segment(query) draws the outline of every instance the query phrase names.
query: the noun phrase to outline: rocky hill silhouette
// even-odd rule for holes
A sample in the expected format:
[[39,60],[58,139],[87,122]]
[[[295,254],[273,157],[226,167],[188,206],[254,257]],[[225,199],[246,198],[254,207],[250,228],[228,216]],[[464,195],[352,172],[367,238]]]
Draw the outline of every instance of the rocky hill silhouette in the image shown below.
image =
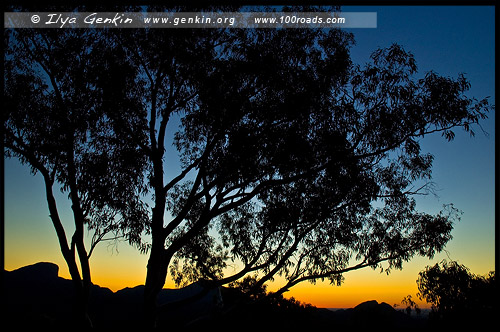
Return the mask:
[[[2,322],[11,326],[31,328],[50,327],[57,327],[69,325],[72,313],[73,286],[72,281],[58,276],[59,267],[55,264],[46,262],[41,262],[11,271],[3,271],[2,299],[4,306]],[[139,326],[142,315],[142,305],[144,289],[143,285],[124,289],[114,292],[107,288],[93,285],[91,291],[89,314],[95,326],[124,327]],[[221,306],[221,295],[219,289],[210,289],[201,281],[180,289],[165,289],[159,294],[158,301],[164,308],[160,316],[160,320],[175,325],[183,325],[188,322],[209,316],[215,310]]]
[[419,325],[418,322],[406,314],[393,308],[392,306],[384,302],[379,303],[375,300],[364,302],[350,309],[344,309],[335,311],[335,315],[337,320],[342,322],[346,325],[361,328],[373,328],[375,323],[387,328],[410,329]]
[[[235,289],[221,288],[211,289],[204,280],[180,289],[165,289],[159,294],[158,302],[164,310],[160,311],[159,325],[174,327],[190,326],[207,328],[211,327],[220,329],[224,326],[230,327],[235,325],[258,328],[264,324],[269,328],[313,328],[349,327],[372,328],[379,326],[388,328],[407,329],[417,328],[422,324],[387,304],[374,301],[365,302],[353,308],[334,311],[309,306],[305,307],[285,305],[274,305],[264,302],[253,302],[245,301],[245,297]],[[58,276],[59,267],[52,263],[42,262],[15,270],[3,272],[3,295],[4,311],[3,326],[7,325],[16,328],[28,328],[59,327],[69,324],[72,309],[73,286],[71,281]],[[95,327],[132,328],[141,326],[142,304],[144,286],[138,286],[113,292],[109,289],[94,285],[91,290],[90,315]]]

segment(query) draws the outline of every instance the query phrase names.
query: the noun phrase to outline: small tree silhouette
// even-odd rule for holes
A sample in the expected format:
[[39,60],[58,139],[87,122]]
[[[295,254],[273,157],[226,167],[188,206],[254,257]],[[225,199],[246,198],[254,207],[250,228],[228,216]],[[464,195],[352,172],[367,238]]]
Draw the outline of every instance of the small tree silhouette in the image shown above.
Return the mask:
[[462,265],[455,261],[448,262],[445,260],[432,266],[428,266],[425,270],[419,273],[419,277],[417,281],[419,293],[418,296],[432,305],[432,312],[430,317],[435,323],[454,324],[472,323],[477,324],[481,323],[486,325],[493,320],[494,314],[497,288],[494,270],[485,276],[476,275],[470,272],[466,266]]
[[421,312],[421,310],[418,306],[415,301],[414,302],[411,295],[407,295],[406,298],[405,296],[401,302],[401,303],[406,306],[405,310],[408,315],[411,315],[412,309],[415,310],[415,311],[418,316]]

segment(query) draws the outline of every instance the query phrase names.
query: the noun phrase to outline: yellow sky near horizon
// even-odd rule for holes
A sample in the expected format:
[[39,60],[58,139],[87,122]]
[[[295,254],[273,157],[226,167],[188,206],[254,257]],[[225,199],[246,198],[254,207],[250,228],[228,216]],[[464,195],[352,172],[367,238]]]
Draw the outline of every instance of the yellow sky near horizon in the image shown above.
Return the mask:
[[[345,273],[345,281],[340,287],[331,285],[327,282],[319,282],[315,285],[305,282],[294,287],[283,295],[317,307],[336,308],[348,308],[369,300],[401,305],[401,299],[410,294],[422,309],[429,306],[425,303],[418,301],[416,280],[419,272],[429,265],[433,265],[444,259],[455,260],[469,268],[472,273],[483,275],[495,269],[495,238],[494,215],[466,210],[461,221],[456,224],[452,232],[453,238],[446,247],[446,251],[435,256],[433,260],[415,256],[410,262],[403,264],[403,271],[395,270],[389,275],[369,268]],[[6,179],[15,179],[19,185],[9,187],[9,194],[5,198],[5,237],[4,268],[9,271],[28,265],[43,261],[53,262],[59,266],[59,277],[70,279],[69,273],[59,248],[57,237],[49,218],[45,199],[42,188],[43,181],[40,176],[31,176],[24,167],[22,173],[16,173],[14,178],[11,168],[7,167]],[[148,256],[140,254],[136,249],[123,242],[119,243],[103,242],[97,246],[90,260],[93,283],[113,291],[144,284]],[[58,193],[61,217],[70,237],[72,231],[71,218],[70,206],[66,206],[64,194]],[[167,280],[165,288],[176,288],[171,280]],[[40,188],[34,195],[26,195],[26,190],[34,190]],[[26,183],[18,182],[21,177],[29,179]],[[277,286],[269,285],[268,290],[273,291]],[[434,197],[427,197],[431,201],[435,201]],[[15,161],[9,160],[7,166]],[[429,210],[434,207],[426,206]]]
[[[419,272],[429,265],[433,265],[441,260],[450,259],[444,251],[431,260],[426,258],[418,257],[403,265],[403,270],[394,270],[388,275],[377,270],[366,268],[346,273],[344,283],[340,286],[330,285],[327,281],[314,284],[304,282],[295,286],[288,292],[283,295],[287,298],[293,297],[304,303],[308,303],[320,308],[351,308],[362,302],[373,300],[401,306],[401,299],[410,294],[421,308],[429,308],[428,304],[418,299],[416,282]],[[147,255],[142,255],[134,248],[125,243],[120,243],[116,246],[105,242],[98,245],[90,260],[93,284],[108,288],[115,292],[126,287],[133,287],[144,284],[146,273]],[[71,279],[64,260],[59,250],[55,235],[45,230],[45,234],[52,234],[53,239],[46,241],[43,250],[38,249],[36,234],[40,234],[41,229],[50,228],[50,222],[46,221],[45,225],[39,225],[40,229],[35,229],[29,237],[21,239],[6,238],[5,269],[9,271],[41,261],[49,261],[59,266],[59,277]],[[494,259],[489,258],[482,262],[475,260],[478,265],[473,265],[471,261],[458,260],[470,268],[472,273],[483,275],[494,269]],[[274,284],[268,284],[268,291],[276,290],[280,283],[278,277]],[[168,278],[164,288],[176,288],[173,282]]]
[[[327,282],[319,282],[314,285],[307,282],[297,285],[283,295],[288,298],[293,296],[297,300],[319,307],[330,308],[349,308],[366,301],[372,300],[401,305],[402,298],[410,294],[422,309],[429,306],[418,299],[416,281],[420,271],[424,270],[426,266],[435,264],[443,259],[456,260],[470,269],[472,273],[483,275],[495,269],[495,232],[486,229],[482,231],[475,226],[485,221],[474,219],[472,223],[469,216],[466,212],[462,221],[456,224],[452,233],[454,237],[447,246],[445,251],[435,256],[433,260],[416,256],[409,262],[404,264],[402,271],[396,270],[387,275],[371,268],[366,268],[344,274],[345,280],[341,287],[331,285]],[[6,204],[5,217],[5,269],[9,271],[28,265],[43,261],[53,262],[59,266],[59,276],[69,280],[70,276],[59,248],[58,241],[49,218],[44,195],[25,196],[24,209],[19,210],[19,206]],[[125,242],[118,243],[102,242],[96,248],[90,260],[93,283],[113,291],[144,284],[148,256],[142,254]],[[60,205],[62,219],[67,229],[67,236],[71,235],[71,215],[67,206]],[[23,197],[22,188],[13,187],[8,197]],[[30,187],[40,186],[42,181],[39,176],[32,177],[28,174],[31,180]],[[169,278],[164,288],[175,288],[174,284]],[[270,284],[267,289],[272,292],[278,286]],[[40,215],[40,211],[47,211],[44,215]]]

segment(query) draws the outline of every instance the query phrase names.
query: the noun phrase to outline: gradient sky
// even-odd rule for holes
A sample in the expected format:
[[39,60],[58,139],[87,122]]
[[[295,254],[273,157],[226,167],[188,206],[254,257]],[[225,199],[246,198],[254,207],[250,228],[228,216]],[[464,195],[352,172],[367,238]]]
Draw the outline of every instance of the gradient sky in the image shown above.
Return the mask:
[[[415,298],[417,293],[416,282],[419,271],[444,259],[453,259],[470,268],[471,272],[481,275],[495,269],[495,175],[494,171],[495,153],[495,116],[493,112],[481,125],[488,135],[484,135],[480,129],[476,128],[477,135],[473,138],[459,130],[454,141],[448,143],[438,135],[428,137],[422,140],[422,149],[434,155],[433,179],[437,187],[436,194],[417,198],[417,206],[422,212],[437,213],[443,204],[452,203],[463,212],[462,219],[452,232],[454,239],[446,246],[446,251],[429,260],[425,258],[416,258],[404,265],[402,271],[395,271],[388,275],[369,269],[346,273],[344,284],[340,287],[318,282],[314,285],[304,283],[294,288],[284,296],[293,296],[298,300],[320,307],[351,307],[368,300],[399,304],[403,297],[410,294]],[[377,29],[350,29],[355,35],[356,45],[352,50],[352,60],[357,63],[365,63],[376,48],[398,43],[414,54],[419,70],[417,77],[421,77],[430,69],[444,76],[457,77],[459,73],[465,73],[472,85],[469,95],[480,99],[491,95],[490,102],[495,104],[495,65],[494,6],[459,6],[455,7],[425,6],[375,7],[344,7],[343,12],[377,12]],[[20,165],[16,159],[5,159],[5,220],[5,270],[11,270],[41,261],[53,262],[60,266],[59,276],[69,278],[68,270],[59,250],[57,238],[49,218],[41,175],[32,176],[28,167]],[[90,261],[93,283],[114,290],[144,284],[146,269],[147,257],[124,243],[102,243],[97,247]],[[71,233],[72,218],[66,196],[58,192],[57,197],[62,218]],[[168,279],[166,287],[174,287],[172,282]]]

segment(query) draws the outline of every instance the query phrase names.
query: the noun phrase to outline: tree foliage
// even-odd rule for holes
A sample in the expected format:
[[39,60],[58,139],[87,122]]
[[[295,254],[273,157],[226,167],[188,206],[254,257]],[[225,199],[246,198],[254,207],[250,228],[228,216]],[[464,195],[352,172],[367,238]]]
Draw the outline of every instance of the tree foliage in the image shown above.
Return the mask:
[[[143,190],[144,157],[135,143],[131,141],[116,128],[123,123],[112,122],[111,112],[122,112],[134,101],[129,99],[126,94],[132,82],[126,80],[126,66],[120,66],[114,61],[114,67],[108,65],[113,55],[103,49],[93,33],[74,30],[23,30],[5,30],[4,108],[3,113],[4,142],[6,156],[18,158],[22,163],[29,166],[33,174],[41,173],[45,186],[45,192],[51,219],[57,234],[61,250],[75,285],[77,304],[81,315],[85,315],[91,285],[90,256],[97,243],[112,236],[125,235],[131,244],[141,245],[141,234],[147,224],[147,212],[141,197]],[[54,190],[58,188],[68,195],[73,215],[74,232],[69,239],[60,215]],[[132,122],[136,121],[131,112],[125,112],[120,120]],[[90,242],[85,240],[84,229],[90,230],[93,234]]]
[[[288,32],[259,32],[243,45],[249,45],[243,56],[238,54],[237,63],[244,60],[243,69],[226,64],[227,71],[217,71],[216,81],[205,80],[200,97],[201,107],[186,115],[177,145],[184,159],[200,163],[199,182],[182,192],[184,199],[198,187],[198,221],[206,212],[206,227],[182,250],[176,253],[175,268],[182,257],[189,269],[173,269],[177,281],[181,275],[189,280],[195,266],[198,276],[222,279],[221,272],[228,261],[242,261],[243,267],[237,276],[259,270],[262,283],[280,274],[288,281],[282,291],[304,280],[328,279],[333,283],[341,283],[343,272],[388,261],[388,269],[397,268],[416,254],[431,257],[451,239],[452,222],[459,219],[459,212],[451,205],[435,216],[417,211],[412,195],[423,191],[431,177],[432,156],[421,152],[418,139],[433,132],[441,132],[446,139],[453,139],[452,129],[461,125],[466,130],[485,116],[488,108],[486,100],[476,102],[463,95],[469,85],[462,76],[455,80],[442,78],[431,72],[420,80],[413,79],[416,69],[414,57],[397,45],[374,52],[373,61],[364,68],[350,64],[347,51],[351,41],[343,32],[335,31],[303,34]],[[211,246],[211,232],[218,232],[224,247]],[[181,206],[185,201],[172,201],[171,206]],[[245,98],[241,90],[242,85],[250,91]],[[215,133],[225,133],[216,141]],[[215,222],[212,228],[207,225],[212,218]],[[203,262],[210,262],[210,272]],[[359,262],[351,266],[353,257]],[[415,187],[419,180],[423,187]],[[222,264],[217,270],[216,261]]]
[[[486,99],[478,101],[465,95],[470,86],[465,77],[447,78],[431,72],[417,80],[417,66],[413,55],[397,45],[375,51],[364,67],[351,63],[349,53],[354,37],[343,30],[299,29],[202,29],[166,31],[142,29],[114,32],[115,47],[124,49],[140,87],[135,98],[142,102],[142,122],[148,122],[148,142],[142,147],[149,160],[149,187],[154,196],[150,229],[152,239],[146,283],[147,311],[153,311],[155,295],[163,286],[169,269],[175,282],[182,285],[204,277],[223,285],[253,273],[258,276],[254,285],[256,292],[267,282],[281,275],[285,281],[277,295],[302,281],[328,280],[339,285],[346,271],[367,267],[380,267],[384,261],[387,272],[402,265],[416,255],[431,257],[442,249],[451,238],[452,225],[461,216],[451,204],[435,215],[418,212],[413,195],[429,192],[433,156],[420,150],[420,140],[429,134],[440,133],[448,140],[453,139],[455,129],[461,127],[473,135],[473,125],[484,119],[491,108]],[[173,148],[177,150],[181,168],[175,175],[166,176],[165,170],[175,167],[165,154]],[[168,139],[168,123],[180,124],[172,140]]]
[[483,323],[492,321],[495,314],[495,309],[498,305],[498,289],[494,270],[484,276],[473,274],[466,266],[462,265],[455,261],[443,261],[427,268],[420,273],[417,282],[419,293],[419,297],[432,305],[433,315],[433,319],[460,324],[462,322],[470,320]]

